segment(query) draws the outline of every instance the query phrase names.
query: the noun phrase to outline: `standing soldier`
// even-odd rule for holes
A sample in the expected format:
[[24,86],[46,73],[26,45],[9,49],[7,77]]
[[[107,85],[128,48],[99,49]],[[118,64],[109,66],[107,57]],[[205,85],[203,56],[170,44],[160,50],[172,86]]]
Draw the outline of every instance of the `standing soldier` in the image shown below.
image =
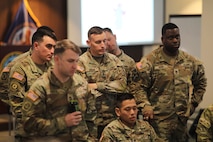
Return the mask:
[[[95,119],[95,123],[98,129],[98,137],[95,130],[93,134],[99,138],[104,127],[110,122],[116,118],[114,111],[114,105],[116,97],[116,93],[125,92],[126,90],[126,74],[122,62],[115,56],[111,54],[106,52],[106,35],[101,27],[96,26],[89,29],[88,33],[88,37],[87,44],[90,48],[85,53],[80,56],[79,61],[78,68],[77,70],[79,74],[85,78],[88,82],[89,87],[96,98],[97,118]],[[94,130],[95,126],[90,126],[91,130]]]
[[86,80],[79,75],[75,73],[77,66],[78,59],[81,52],[80,48],[68,39],[64,39],[56,43],[54,54],[54,64],[53,69],[48,70],[48,72],[43,74],[39,79],[35,81],[26,94],[22,108],[24,129],[24,130],[31,135],[23,138],[24,141],[33,140],[37,142],[42,142],[46,141],[49,142],[55,141],[53,142],[91,142],[95,142],[95,139],[91,137],[90,132],[87,127],[85,119],[89,114],[91,119],[95,117],[96,111],[94,102],[94,98],[88,91],[88,86]]
[[117,43],[117,38],[115,34],[113,34],[112,30],[109,28],[104,28],[104,32],[105,32],[107,38],[106,43],[107,47],[107,51],[112,54],[119,58],[123,64],[124,68],[126,72],[127,82],[127,88],[129,91],[129,86],[132,79],[131,80],[131,75],[134,71],[135,73],[136,68],[135,61],[131,57],[124,53],[125,52],[121,49],[119,47]]
[[183,51],[179,50],[180,44],[180,34],[179,29],[176,24],[170,23],[166,23],[162,28],[162,35],[161,39],[164,46],[158,48],[147,55],[143,57],[139,63],[137,63],[137,67],[141,80],[140,84],[143,92],[140,97],[147,100],[145,101],[149,101],[150,105],[145,105],[143,109],[143,114],[145,119],[150,119],[151,124],[155,130],[159,137],[163,138],[165,142],[186,142],[188,138],[187,131],[187,121],[190,116],[202,100],[204,93],[205,93],[207,81],[206,80],[203,64],[192,56]]
[[[30,48],[29,51],[25,52],[26,53],[21,54],[14,59],[4,67],[0,74],[0,100],[5,103],[9,105],[10,105],[8,93],[9,88],[8,90],[9,74],[10,70],[15,63],[20,61],[27,57],[29,54],[30,56],[32,52],[32,48]],[[47,30],[53,33],[55,32],[49,27],[47,26],[42,26],[38,28],[37,31],[42,30]]]
[[14,115],[15,119],[15,136],[17,140],[21,139],[24,136],[28,134],[24,132],[22,122],[22,117],[21,108],[23,103],[23,99],[27,90],[29,89],[33,82],[45,72],[49,69],[48,68],[52,66],[52,63],[51,63],[55,45],[56,43],[57,37],[56,39],[55,33],[47,29],[41,29],[36,31],[33,35],[32,40],[32,53],[22,60],[18,62],[11,68],[9,78],[9,98],[12,114]]

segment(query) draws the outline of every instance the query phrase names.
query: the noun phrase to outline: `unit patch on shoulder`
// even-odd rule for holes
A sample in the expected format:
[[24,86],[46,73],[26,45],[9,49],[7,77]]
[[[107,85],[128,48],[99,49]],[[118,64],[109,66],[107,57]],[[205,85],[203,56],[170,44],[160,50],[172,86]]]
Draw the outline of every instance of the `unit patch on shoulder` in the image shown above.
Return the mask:
[[29,91],[26,96],[34,102],[40,97],[35,93],[36,92],[31,91]]
[[12,76],[14,78],[21,81],[24,79],[24,76],[17,72],[14,72]]
[[4,67],[2,71],[3,72],[9,72],[10,71],[10,67]]

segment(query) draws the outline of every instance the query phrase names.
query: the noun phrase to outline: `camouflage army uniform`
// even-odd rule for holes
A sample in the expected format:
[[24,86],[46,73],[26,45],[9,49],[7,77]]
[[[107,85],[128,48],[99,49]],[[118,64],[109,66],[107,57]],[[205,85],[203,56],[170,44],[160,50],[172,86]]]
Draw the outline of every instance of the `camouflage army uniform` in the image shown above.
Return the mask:
[[135,62],[132,58],[123,52],[123,50],[121,50],[121,54],[117,56],[121,61],[122,62],[127,75],[127,86],[128,88],[128,84],[131,82],[132,78],[131,80],[130,75],[132,72],[133,71],[136,69]]
[[[95,95],[96,99],[97,117],[95,121],[96,125],[99,126],[104,126],[116,118],[114,111],[114,106],[116,95],[116,93],[125,92],[126,90],[126,77],[122,62],[115,56],[109,53],[105,53],[103,59],[102,63],[98,63],[92,56],[88,49],[88,51],[81,55],[79,59],[77,73],[78,73],[85,78],[88,82],[89,83],[96,83],[98,88],[95,91],[93,88],[92,93]],[[92,128],[95,129],[94,125]]]
[[136,121],[136,125],[132,129],[123,124],[119,119],[112,121],[111,123],[107,125],[103,131],[102,135],[100,139],[100,142],[160,142],[161,140],[159,139],[151,125],[146,121],[140,120]]
[[[30,88],[25,97],[22,108],[23,116],[24,129],[32,136],[27,139],[44,140],[48,139],[50,140],[59,139],[60,142],[68,142],[75,141],[73,142],[85,141],[85,142],[89,141],[89,133],[84,117],[85,112],[90,112],[91,115],[96,114],[96,110],[94,106],[94,98],[88,91],[87,81],[77,74],[76,74],[65,83],[61,83],[55,76],[53,72],[50,69],[48,72],[43,74]],[[65,115],[68,114],[68,105],[71,100],[78,100],[79,107],[82,114],[83,119],[78,126],[67,127],[65,121]],[[93,120],[95,116],[94,115]],[[91,141],[94,142],[94,140]]]
[[1,101],[9,105],[10,103],[9,104],[8,89],[9,73],[11,68],[15,63],[20,61],[27,57],[30,53],[32,51],[27,51],[29,52],[26,52],[22,54],[21,54],[18,56],[13,60],[5,67],[3,69],[1,72],[0,77],[0,97]]
[[213,104],[208,107],[209,108],[204,109],[203,113],[202,113],[198,123],[197,126],[196,130],[197,136],[197,142],[212,142],[213,140]]
[[[135,61],[121,50],[123,52],[118,56],[117,56],[122,62],[124,66],[125,70],[127,74],[127,87],[128,91],[132,93],[136,99],[138,106],[139,107],[141,108],[145,106],[143,105],[150,105],[149,101],[147,101],[147,98],[148,97],[140,95],[144,92],[140,92],[142,91],[140,85],[140,80],[138,72],[136,68],[136,66]],[[146,98],[143,98],[144,97]]]
[[26,58],[21,61],[16,63],[11,69],[9,77],[9,98],[12,112],[15,117],[15,135],[18,136],[23,136],[25,135],[25,131],[24,133],[23,128],[21,120],[22,115],[21,113],[21,109],[23,101],[23,99],[25,95],[25,93],[37,78],[41,76],[43,73],[47,71],[50,66],[53,66],[50,64],[45,64],[43,68],[42,69],[37,66],[32,60],[30,55],[29,54]]
[[174,134],[177,136],[179,141],[184,141],[187,139],[186,132],[186,124],[189,117],[194,111],[194,110],[202,100],[205,90],[207,82],[205,77],[204,68],[200,61],[196,60],[195,58],[180,50],[178,55],[174,58],[169,57],[163,52],[163,48],[160,47],[141,59],[137,66],[141,80],[141,85],[143,92],[141,95],[143,99],[147,97],[148,101],[150,102],[154,109],[154,119],[151,123],[155,130],[158,135],[163,138],[167,141],[175,142],[177,139],[168,140],[171,135]]

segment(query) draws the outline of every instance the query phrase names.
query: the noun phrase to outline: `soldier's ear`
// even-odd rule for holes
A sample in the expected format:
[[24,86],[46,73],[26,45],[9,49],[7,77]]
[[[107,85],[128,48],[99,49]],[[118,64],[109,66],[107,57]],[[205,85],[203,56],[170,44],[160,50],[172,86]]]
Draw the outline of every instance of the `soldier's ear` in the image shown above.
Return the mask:
[[120,110],[117,106],[115,109],[116,116],[117,115],[119,118],[120,114]]
[[91,41],[88,39],[86,42],[89,47],[90,47]]
[[58,55],[54,55],[54,62],[57,63],[59,59],[59,56]]

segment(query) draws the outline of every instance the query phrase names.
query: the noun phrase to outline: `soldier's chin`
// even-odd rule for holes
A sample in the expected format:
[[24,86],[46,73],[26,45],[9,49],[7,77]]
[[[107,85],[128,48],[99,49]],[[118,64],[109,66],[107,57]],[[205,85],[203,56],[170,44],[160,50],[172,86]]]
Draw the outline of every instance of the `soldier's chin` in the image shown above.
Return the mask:
[[48,57],[47,60],[47,61],[51,61],[52,59],[52,57]]

